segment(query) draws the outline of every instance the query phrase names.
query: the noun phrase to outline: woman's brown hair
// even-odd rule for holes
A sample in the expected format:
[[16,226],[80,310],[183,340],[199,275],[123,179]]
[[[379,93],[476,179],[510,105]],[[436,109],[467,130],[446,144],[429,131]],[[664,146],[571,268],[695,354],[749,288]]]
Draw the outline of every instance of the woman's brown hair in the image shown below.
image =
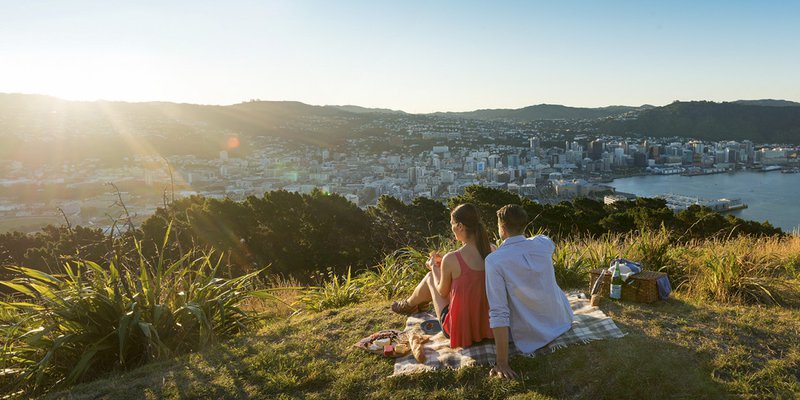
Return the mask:
[[490,244],[487,231],[483,223],[480,218],[477,207],[469,203],[465,203],[456,207],[451,213],[451,217],[456,223],[460,223],[465,226],[468,235],[476,240],[476,244],[480,254],[484,260],[491,251]]

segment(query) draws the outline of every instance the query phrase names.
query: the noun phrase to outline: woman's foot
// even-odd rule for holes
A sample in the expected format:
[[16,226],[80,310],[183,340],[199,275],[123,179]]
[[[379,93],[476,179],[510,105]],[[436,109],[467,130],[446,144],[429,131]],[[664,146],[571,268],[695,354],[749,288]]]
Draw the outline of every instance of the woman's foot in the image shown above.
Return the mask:
[[419,312],[419,305],[411,305],[407,300],[403,300],[398,302],[396,301],[392,303],[391,308],[392,311],[399,314],[408,315],[413,314]]

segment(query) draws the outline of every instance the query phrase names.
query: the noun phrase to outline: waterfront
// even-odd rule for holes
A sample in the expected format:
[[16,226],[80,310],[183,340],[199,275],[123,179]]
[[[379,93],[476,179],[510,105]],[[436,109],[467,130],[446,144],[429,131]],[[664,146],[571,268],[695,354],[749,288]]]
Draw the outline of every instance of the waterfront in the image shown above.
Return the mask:
[[786,233],[800,228],[800,174],[782,174],[778,172],[766,172],[741,171],[734,173],[694,176],[668,175],[654,175],[615,179],[611,185],[621,192],[633,193],[639,196],[652,197],[662,194],[669,193],[713,199],[723,198],[740,198],[749,208],[730,212],[735,216],[745,219],[760,221],[768,221],[774,226],[781,227]]

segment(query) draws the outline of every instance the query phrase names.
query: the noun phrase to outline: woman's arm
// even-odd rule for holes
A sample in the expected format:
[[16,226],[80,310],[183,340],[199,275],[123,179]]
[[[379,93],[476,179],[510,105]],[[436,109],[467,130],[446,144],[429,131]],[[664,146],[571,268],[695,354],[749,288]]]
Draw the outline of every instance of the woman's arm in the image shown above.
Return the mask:
[[448,253],[442,258],[441,267],[432,269],[432,273],[435,287],[438,293],[443,297],[447,298],[449,295],[452,279],[452,275],[457,263],[456,256],[452,253]]

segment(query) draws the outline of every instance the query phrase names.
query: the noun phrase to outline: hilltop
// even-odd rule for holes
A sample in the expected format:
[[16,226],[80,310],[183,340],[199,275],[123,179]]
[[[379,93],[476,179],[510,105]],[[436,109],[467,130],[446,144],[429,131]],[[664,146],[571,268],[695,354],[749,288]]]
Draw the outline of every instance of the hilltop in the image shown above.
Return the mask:
[[450,209],[464,202],[476,204],[487,226],[495,226],[498,204],[519,203],[537,218],[533,233],[546,233],[557,243],[552,262],[560,288],[586,291],[591,271],[620,257],[641,262],[647,269],[667,272],[675,292],[670,300],[649,304],[603,302],[600,308],[615,320],[627,337],[570,347],[534,359],[518,358],[511,362],[525,379],[505,382],[488,377],[486,366],[389,379],[392,362],[352,348],[355,341],[378,330],[403,327],[404,317],[390,313],[389,302],[409,295],[426,271],[422,266],[432,248],[442,253],[454,249],[446,206],[432,201],[416,201],[409,205],[384,197],[377,208],[363,211],[338,195],[273,192],[240,203],[192,197],[161,209],[138,229],[114,235],[80,227],[47,228],[41,235],[0,234],[0,253],[13,257],[1,262],[5,291],[17,299],[0,303],[0,331],[6,338],[0,386],[28,395],[51,393],[53,398],[397,398],[437,397],[442,398],[663,398],[665,393],[684,398],[754,397],[789,398],[800,395],[800,341],[800,237],[785,235],[767,225],[720,216],[698,206],[674,215],[662,201],[645,199],[608,206],[586,199],[550,206],[539,205],[512,193],[474,186],[450,201]]
[[573,130],[575,121],[580,121],[582,130],[599,134],[614,134],[623,136],[690,137],[705,140],[751,140],[757,143],[800,143],[800,108],[795,103],[781,100],[760,100],[725,103],[703,102],[676,102],[662,107],[644,106],[615,106],[595,108],[581,108],[550,104],[535,105],[517,109],[491,109],[466,112],[446,112],[427,114],[411,114],[393,110],[367,108],[353,105],[339,106],[316,106],[294,101],[266,101],[256,100],[230,105],[208,105],[161,102],[132,103],[108,101],[68,101],[47,96],[0,93],[0,159],[27,161],[35,164],[96,158],[111,162],[130,156],[131,152],[169,155],[193,155],[203,158],[215,158],[231,136],[241,138],[242,147],[230,150],[234,157],[268,145],[268,140],[275,138],[291,143],[328,147],[344,144],[347,140],[396,134],[417,123],[434,124],[453,120],[515,123],[547,122],[552,130]]
[[596,108],[582,108],[551,104],[539,104],[517,109],[487,109],[468,112],[446,112],[437,114],[451,117],[489,120],[498,119],[518,121],[557,120],[573,120],[607,118],[608,117],[617,116],[634,111],[640,111],[645,109],[652,108],[652,106],[644,105],[639,107],[623,106],[612,106]]
[[201,352],[146,366],[126,373],[116,374],[47,397],[53,399],[234,398],[382,399],[394,398],[492,399],[665,398],[724,398],[730,396],[788,398],[800,394],[798,370],[800,351],[794,338],[800,328],[800,311],[765,309],[755,306],[733,306],[694,301],[679,295],[672,299],[651,305],[605,301],[601,307],[628,336],[621,339],[606,340],[571,347],[531,359],[515,357],[511,366],[522,374],[522,380],[504,381],[488,376],[488,366],[470,367],[458,371],[446,370],[420,375],[390,378],[393,362],[351,347],[356,341],[374,331],[403,327],[404,318],[388,311],[390,302],[373,298],[352,306],[317,313],[309,312],[290,318],[274,316],[257,331]]
[[614,133],[623,135],[636,134],[657,137],[691,137],[704,140],[750,140],[757,143],[800,143],[800,106],[773,106],[774,102],[768,101],[721,103],[695,101],[693,102],[675,102],[669,105],[641,111],[636,118],[623,120],[610,120],[599,123],[598,128]]

